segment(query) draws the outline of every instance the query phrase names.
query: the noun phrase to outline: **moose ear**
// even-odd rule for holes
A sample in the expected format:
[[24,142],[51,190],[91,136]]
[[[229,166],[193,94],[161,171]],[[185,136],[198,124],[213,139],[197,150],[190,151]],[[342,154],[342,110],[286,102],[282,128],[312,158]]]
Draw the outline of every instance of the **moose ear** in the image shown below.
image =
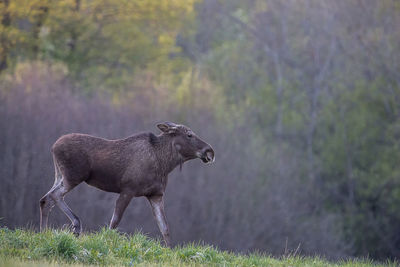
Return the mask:
[[165,123],[161,123],[157,124],[157,126],[162,132],[167,133],[172,133],[176,131],[177,127],[177,125],[173,123],[169,122],[163,122]]

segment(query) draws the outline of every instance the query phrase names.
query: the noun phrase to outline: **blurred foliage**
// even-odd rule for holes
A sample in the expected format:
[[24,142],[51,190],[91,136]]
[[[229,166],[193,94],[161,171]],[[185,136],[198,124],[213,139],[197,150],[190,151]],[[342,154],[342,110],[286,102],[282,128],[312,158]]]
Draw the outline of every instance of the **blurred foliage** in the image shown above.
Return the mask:
[[146,75],[146,71],[150,69],[156,74],[152,79],[159,81],[159,76],[165,73],[183,73],[189,66],[185,60],[179,57],[173,57],[172,54],[179,52],[179,48],[175,45],[175,38],[182,26],[193,18],[193,7],[194,1],[165,1],[158,3],[151,1],[86,1],[76,0],[54,1],[18,1],[3,1],[2,7],[3,22],[8,17],[9,23],[3,23],[1,27],[2,39],[2,50],[6,56],[3,60],[5,65],[14,65],[18,61],[37,59],[63,62],[68,68],[70,78],[77,82],[77,87],[88,94],[94,90],[106,90],[111,93],[120,93],[133,84],[135,75]]
[[[305,0],[294,1],[252,0],[243,1],[191,0],[158,1],[67,0],[2,0],[0,4],[0,68],[3,85],[24,72],[19,70],[31,62],[46,62],[35,66],[55,66],[69,83],[74,94],[90,96],[106,93],[116,105],[128,104],[133,99],[147,99],[147,110],[171,110],[183,121],[189,120],[186,111],[191,110],[200,113],[205,109],[214,116],[219,126],[232,134],[231,141],[240,144],[242,139],[234,136],[238,132],[246,136],[246,152],[264,160],[257,166],[251,165],[256,176],[254,187],[256,193],[258,185],[271,183],[271,180],[297,177],[310,198],[305,201],[309,216],[329,213],[340,217],[341,238],[352,246],[348,250],[351,255],[369,255],[375,258],[400,257],[400,75],[400,4],[394,0],[329,1]],[[254,202],[263,198],[262,194],[253,193]],[[261,237],[257,242],[268,242]]]

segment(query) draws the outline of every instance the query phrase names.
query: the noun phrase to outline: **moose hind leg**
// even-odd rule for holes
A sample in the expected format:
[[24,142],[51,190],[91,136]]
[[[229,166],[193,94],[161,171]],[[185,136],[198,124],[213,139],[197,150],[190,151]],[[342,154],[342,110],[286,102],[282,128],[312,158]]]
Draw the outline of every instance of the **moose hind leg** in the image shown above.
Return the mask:
[[52,196],[52,195],[56,189],[56,186],[60,184],[62,179],[62,176],[55,157],[53,156],[53,160],[55,172],[55,180],[53,185],[49,192],[44,195],[40,200],[40,231],[42,231],[47,228],[48,224],[48,218],[50,213],[52,209],[55,205],[55,202]]
[[65,194],[75,187],[76,186],[70,187],[72,186],[65,186],[64,181],[61,180],[57,185],[56,184],[50,195],[54,202],[69,219],[71,221],[73,228],[73,233],[78,237],[81,231],[81,224],[80,220],[72,211],[65,202],[64,199]]
[[48,224],[48,218],[51,211],[55,204],[54,200],[48,195],[52,192],[50,191],[40,199],[40,231],[42,231],[46,229]]
[[40,231],[42,231],[47,228],[48,224],[48,218],[50,213],[52,209],[55,205],[55,201],[53,199],[50,195],[52,194],[54,190],[56,185],[59,184],[62,178],[59,168],[56,162],[56,160],[53,155],[53,160],[55,172],[55,180],[53,185],[49,192],[44,195],[39,201],[40,205]]

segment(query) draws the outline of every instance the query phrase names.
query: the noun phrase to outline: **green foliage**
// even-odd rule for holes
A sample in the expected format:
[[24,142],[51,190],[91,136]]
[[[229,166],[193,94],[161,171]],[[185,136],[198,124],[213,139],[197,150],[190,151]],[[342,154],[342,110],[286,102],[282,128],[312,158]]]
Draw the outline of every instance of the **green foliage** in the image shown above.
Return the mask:
[[[10,17],[10,24],[0,24],[0,32],[3,40],[0,47],[2,54],[6,56],[4,60],[7,64],[15,64],[18,60],[39,58],[54,61],[60,61],[67,65],[70,78],[75,81],[80,88],[85,91],[112,89],[112,93],[119,93],[131,88],[133,73],[139,73],[153,69],[168,68],[175,60],[168,56],[179,51],[175,44],[175,37],[181,27],[193,17],[193,9],[194,1],[169,1],[162,4],[156,4],[152,1],[109,1],[105,0],[87,1],[72,0],[56,1],[34,1],[14,0],[8,5],[1,5],[2,10],[1,19],[5,16]],[[23,22],[28,24],[27,30],[19,26]],[[177,66],[181,65],[181,59],[177,58]],[[19,57],[12,56],[17,50]]]

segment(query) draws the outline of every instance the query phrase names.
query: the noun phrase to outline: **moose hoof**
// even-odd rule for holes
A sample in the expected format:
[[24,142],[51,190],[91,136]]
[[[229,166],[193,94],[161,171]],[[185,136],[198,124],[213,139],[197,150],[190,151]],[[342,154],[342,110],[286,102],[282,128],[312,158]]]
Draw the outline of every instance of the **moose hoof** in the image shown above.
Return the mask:
[[81,230],[80,225],[75,225],[72,227],[73,233],[76,237],[79,237]]
[[79,237],[80,233],[80,231],[76,230],[74,230],[73,233],[75,236],[75,237]]

